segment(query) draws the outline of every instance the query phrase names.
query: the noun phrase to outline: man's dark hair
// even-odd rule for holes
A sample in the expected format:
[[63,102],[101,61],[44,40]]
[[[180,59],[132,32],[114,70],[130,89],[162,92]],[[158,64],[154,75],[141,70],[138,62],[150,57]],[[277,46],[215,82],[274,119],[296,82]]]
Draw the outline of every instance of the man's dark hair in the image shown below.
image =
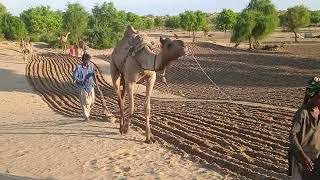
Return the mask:
[[87,61],[91,59],[91,56],[89,54],[85,53],[84,55],[83,53],[82,60],[82,61],[85,60]]

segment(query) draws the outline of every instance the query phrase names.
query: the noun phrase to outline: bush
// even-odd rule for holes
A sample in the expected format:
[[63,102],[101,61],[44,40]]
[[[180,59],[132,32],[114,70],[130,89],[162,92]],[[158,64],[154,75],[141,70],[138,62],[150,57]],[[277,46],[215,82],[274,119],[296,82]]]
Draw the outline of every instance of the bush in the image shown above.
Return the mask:
[[2,16],[2,31],[4,35],[5,39],[10,40],[17,40],[22,38],[26,36],[27,35],[27,31],[23,22],[19,17],[13,16],[9,14],[6,14]]
[[104,3],[101,5],[97,5],[93,8],[92,12],[92,16],[90,17],[89,24],[89,31],[87,35],[90,47],[100,49],[109,48],[115,46],[117,42],[121,39],[126,26],[128,22],[126,20],[131,20],[135,23],[140,23],[131,18],[137,17],[133,14],[129,14],[129,19],[126,13],[122,11],[117,11],[112,3]]
[[169,18],[165,20],[165,27],[171,28],[175,29],[180,28],[180,17],[178,16],[170,16]]

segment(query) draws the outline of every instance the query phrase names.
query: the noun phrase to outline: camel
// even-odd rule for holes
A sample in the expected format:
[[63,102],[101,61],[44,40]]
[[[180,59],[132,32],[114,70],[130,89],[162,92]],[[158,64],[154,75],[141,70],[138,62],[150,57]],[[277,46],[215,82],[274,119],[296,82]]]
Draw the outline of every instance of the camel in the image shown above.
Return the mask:
[[29,40],[28,42],[28,40],[24,42],[25,41],[21,40],[20,47],[22,48],[23,58],[25,63],[27,63],[28,59],[28,58],[33,56],[33,49],[31,44]]
[[27,61],[30,56],[32,57],[33,53],[33,49],[31,43],[30,44],[30,39],[28,39],[24,40],[23,37],[20,42],[20,48],[23,54],[23,58],[25,63],[27,63]]
[[67,41],[70,34],[70,32],[67,32],[65,36],[61,35],[60,38],[60,42],[62,49],[63,53],[66,53],[67,45]]
[[80,40],[79,43],[78,48],[79,50],[78,51],[82,50],[81,51],[81,55],[79,51],[80,56],[81,56],[87,52],[87,46],[85,41],[84,40]]
[[[145,43],[141,43],[135,44],[134,41],[142,37],[140,35],[132,26],[128,26],[123,39],[118,43],[113,52],[110,67],[112,80],[115,91],[118,98],[118,103],[120,110],[121,117],[119,130],[122,135],[128,133],[130,122],[134,112],[134,94],[133,90],[135,85],[144,81],[146,81],[146,95],[144,107],[146,122],[146,143],[154,143],[155,141],[151,132],[150,125],[150,99],[156,78],[156,72],[162,71],[167,67],[169,63],[185,55],[187,50],[183,41],[179,40],[172,40],[169,38],[163,39],[165,38],[160,37],[161,48],[161,52],[157,53],[152,52],[148,45]],[[128,93],[129,107],[129,116],[125,120],[124,113],[124,104],[126,93]],[[123,86],[122,91],[120,88],[121,84]]]
[[25,48],[25,42],[23,38],[21,38],[20,44],[20,48],[22,52]]

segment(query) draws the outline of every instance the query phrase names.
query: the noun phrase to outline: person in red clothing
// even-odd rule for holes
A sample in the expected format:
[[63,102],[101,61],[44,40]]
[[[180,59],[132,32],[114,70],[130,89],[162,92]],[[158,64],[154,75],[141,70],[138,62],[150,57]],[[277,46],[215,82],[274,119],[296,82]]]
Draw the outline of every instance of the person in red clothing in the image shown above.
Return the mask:
[[75,48],[73,44],[70,45],[69,55],[74,56],[76,55],[76,51]]

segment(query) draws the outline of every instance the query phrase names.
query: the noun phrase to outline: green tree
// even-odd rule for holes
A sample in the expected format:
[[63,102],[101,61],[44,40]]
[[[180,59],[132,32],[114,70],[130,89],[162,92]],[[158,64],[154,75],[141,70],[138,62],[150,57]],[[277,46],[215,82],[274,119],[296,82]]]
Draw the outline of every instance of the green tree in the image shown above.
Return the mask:
[[238,44],[243,41],[248,40],[249,40],[250,48],[252,48],[252,32],[256,24],[255,17],[256,13],[252,11],[244,11],[246,12],[242,12],[237,18],[237,21],[235,25],[234,26],[233,34],[231,38],[231,41],[236,43]]
[[29,33],[34,34],[45,34],[45,35],[50,32],[56,32],[60,30],[62,26],[62,20],[63,22],[62,14],[58,11],[52,11],[49,6],[41,6],[39,7],[31,8],[21,13],[20,18],[22,19],[26,26]]
[[91,47],[99,49],[108,48],[112,47],[122,38],[125,28],[127,24],[126,18],[127,18],[125,11],[117,11],[113,4],[114,3],[106,3],[106,2],[101,5],[96,5],[92,10],[92,15],[89,21],[89,27],[88,38]]
[[316,11],[311,12],[310,18],[310,22],[314,24],[316,24],[320,23],[320,10]]
[[200,11],[192,12],[194,11],[185,11],[185,12],[179,15],[181,20],[181,27],[186,30],[190,32],[193,32],[193,43],[195,40],[195,31],[197,31],[204,30],[206,26],[208,26],[206,14]]
[[0,2],[0,16],[5,15],[3,14],[8,14],[6,7],[2,4]]
[[145,22],[143,18],[136,14],[131,12],[128,12],[126,15],[126,21],[135,28],[140,30],[145,29],[146,29],[145,24]]
[[235,23],[236,23],[236,19],[237,15],[236,13],[229,9],[223,9],[223,11],[218,15],[214,21],[217,29],[220,30],[224,31],[226,34],[226,31],[232,29]]
[[66,12],[64,13],[63,22],[63,26],[65,30],[71,33],[71,38],[74,42],[71,43],[78,43],[80,39],[83,39],[84,35],[87,31],[88,24],[89,18],[89,14],[81,4],[77,3],[68,3]]
[[157,27],[163,27],[165,23],[164,24],[164,20],[160,17],[156,17],[154,20],[154,26]]
[[295,42],[298,42],[298,38],[297,33],[299,29],[300,28],[308,26],[310,23],[310,14],[307,8],[301,5],[299,6],[295,6],[291,8],[288,8],[288,9],[285,15],[286,16],[285,20],[285,24],[289,30],[295,34]]
[[154,20],[150,18],[145,18],[144,20],[144,24],[146,25],[144,25],[146,29],[152,29],[154,26]]
[[231,41],[237,43],[237,46],[241,41],[249,40],[250,47],[248,48],[253,49],[253,42],[259,43],[257,42],[264,38],[272,32],[276,28],[279,23],[279,19],[277,15],[277,11],[275,7],[270,0],[252,0],[249,4],[238,17],[233,29],[233,33]]
[[27,31],[25,25],[21,19],[19,17],[13,16],[9,14],[5,14],[3,15],[2,16],[2,21],[1,27],[2,25],[2,31],[4,35],[4,37],[8,40],[17,40],[22,38],[26,36],[27,35]]
[[169,18],[165,20],[165,27],[169,28],[176,29],[180,28],[180,17],[178,16],[170,16]]
[[6,14],[8,14],[6,7],[2,4],[0,2],[0,39],[4,38],[3,29],[3,16]]
[[286,31],[287,24],[286,26],[287,20],[287,18],[285,13],[283,13],[278,16],[280,24],[284,31],[285,29]]

